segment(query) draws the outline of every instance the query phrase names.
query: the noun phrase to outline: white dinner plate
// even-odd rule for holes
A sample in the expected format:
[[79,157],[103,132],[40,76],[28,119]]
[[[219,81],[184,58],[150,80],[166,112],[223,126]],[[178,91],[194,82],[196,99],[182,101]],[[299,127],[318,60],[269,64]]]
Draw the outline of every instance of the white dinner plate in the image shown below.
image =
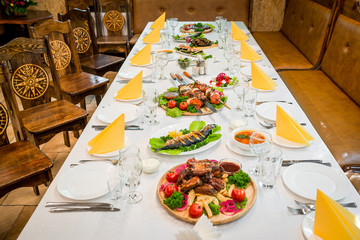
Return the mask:
[[[261,48],[257,45],[253,44],[249,44],[248,42],[248,44],[253,50],[259,54],[261,54]],[[240,45],[237,45],[237,43],[234,47],[234,49],[236,52],[240,52]]]
[[[264,73],[268,75],[269,76],[274,75],[276,72],[273,68],[268,66],[262,65],[258,65],[260,69],[264,71]],[[247,66],[246,66],[242,68],[241,69],[241,73],[245,75],[246,76],[251,78],[252,75],[251,70],[251,65]]]
[[315,211],[311,211],[309,214],[308,213],[304,219],[303,219],[301,227],[302,229],[303,234],[305,238],[305,239],[309,240],[312,235],[313,235],[314,229]]
[[272,142],[276,144],[277,145],[288,148],[303,148],[308,146],[308,145],[300,143],[295,143],[297,142],[290,141],[282,137],[276,135],[276,130],[272,130],[271,132],[272,138]]
[[107,124],[110,124],[115,120],[121,115],[124,114],[125,116],[125,123],[131,122],[132,121],[138,118],[140,114],[140,109],[138,106],[131,104],[122,104],[115,102],[111,103],[113,104],[106,105],[99,109],[99,111],[97,115],[96,116],[98,120]]
[[298,195],[311,200],[316,200],[317,189],[321,190],[331,198],[336,201],[341,199],[347,196],[349,192],[349,186],[347,178],[337,169],[319,164],[313,163],[298,163],[287,167],[282,176],[284,184],[293,192]]
[[140,100],[143,98],[143,94],[140,98],[133,99],[129,99],[127,100],[117,99],[115,98],[117,94],[116,92],[114,95],[114,99],[121,102],[131,102]]
[[109,178],[117,175],[117,171],[116,167],[111,164],[107,163],[97,163],[93,162],[95,163],[81,164],[73,168],[68,169],[59,179],[57,185],[57,189],[60,194],[65,197],[70,199],[77,200],[87,200],[96,198],[100,197],[104,195],[108,192],[107,182]]
[[[96,157],[107,158],[119,156],[119,153],[120,149],[112,152],[101,154],[89,154]],[[128,148],[126,147],[130,146],[130,142],[128,141],[130,141],[125,135],[124,145],[123,149]],[[87,153],[90,151],[91,147],[92,146],[87,145],[87,149],[86,147]]]
[[235,146],[234,145],[229,138],[226,143],[226,145],[231,151],[240,155],[252,157],[256,156],[253,152],[244,150],[239,148]]
[[[170,131],[185,129],[185,128],[188,129],[191,123],[192,122],[185,122],[181,123],[170,125],[159,130],[153,137],[159,138],[159,137],[168,135]],[[220,142],[221,138],[216,141],[212,142],[211,142],[207,144],[206,145],[194,150],[185,152],[182,152],[178,155],[177,156],[189,155],[193,155],[207,150],[212,148]],[[171,154],[165,153],[158,153],[160,154],[169,155]],[[221,130],[220,132],[216,132],[222,134]],[[206,125],[208,124],[212,124],[210,123],[206,123]]]
[[129,68],[127,68],[126,72],[119,72],[118,76],[122,78],[123,79],[132,79],[141,71],[143,71],[143,78],[146,78],[150,76],[152,72],[150,69],[146,69],[140,70],[138,68],[130,67],[129,65]]
[[295,119],[298,117],[295,115],[296,111],[294,106],[291,104],[284,103],[278,102],[266,102],[256,106],[256,112],[258,116],[268,121],[275,122],[276,120],[276,118],[277,106],[281,107],[288,115]]

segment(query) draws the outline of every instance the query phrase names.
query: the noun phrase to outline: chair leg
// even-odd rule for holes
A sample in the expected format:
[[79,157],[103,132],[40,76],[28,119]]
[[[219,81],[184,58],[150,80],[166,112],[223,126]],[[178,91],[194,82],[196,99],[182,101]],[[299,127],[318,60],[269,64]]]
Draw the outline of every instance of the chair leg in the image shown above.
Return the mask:
[[80,103],[81,109],[82,107],[85,111],[86,109],[86,105],[85,98],[81,100]]
[[40,194],[38,186],[34,186],[36,187],[33,187],[33,190],[36,195],[39,195]]
[[73,131],[74,137],[78,139],[80,134],[78,130],[77,131]]
[[70,147],[70,142],[69,135],[67,131],[64,131],[63,134],[64,140],[64,144],[68,147]]
[[96,96],[96,101],[98,107],[100,103],[102,98],[101,95],[96,95],[95,98]]

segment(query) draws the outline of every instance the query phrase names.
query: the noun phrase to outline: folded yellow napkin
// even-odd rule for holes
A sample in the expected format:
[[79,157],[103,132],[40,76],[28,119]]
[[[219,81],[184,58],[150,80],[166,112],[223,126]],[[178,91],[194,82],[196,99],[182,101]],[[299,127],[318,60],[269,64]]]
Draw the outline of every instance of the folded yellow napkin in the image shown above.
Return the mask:
[[157,18],[151,26],[150,28],[154,29],[158,28],[163,29],[165,24],[165,20],[166,12],[164,12],[161,16]]
[[263,58],[258,54],[257,54],[255,50],[254,50],[243,40],[241,40],[241,50],[240,55],[241,53],[241,58],[245,60],[254,61],[260,60]]
[[232,29],[231,36],[233,40],[235,40],[239,41],[240,40],[246,41],[248,40],[248,36],[232,21],[231,22]]
[[160,42],[160,28],[156,28],[152,31],[149,34],[143,38],[143,42],[146,43],[156,43]]
[[315,139],[306,131],[306,129],[302,126],[285,112],[281,107],[277,106],[276,119],[276,135],[284,138],[290,141],[303,144],[310,146],[309,140],[310,141]]
[[314,234],[320,237],[325,240],[351,240],[360,239],[360,230],[357,226],[359,226],[359,219],[353,214],[344,208],[339,204],[335,201],[319,190],[318,189],[317,193],[314,228]]
[[131,64],[138,65],[146,65],[151,63],[151,44],[148,44],[135,55],[130,59]]
[[124,147],[124,133],[125,129],[124,118],[124,114],[120,116],[113,122],[102,131],[89,142],[88,144],[91,148],[89,152],[89,154],[103,154],[116,151],[119,150]]
[[124,100],[138,99],[139,98],[142,96],[142,79],[143,71],[141,71],[123,87],[118,91],[116,97],[115,95],[115,99]]
[[277,85],[267,74],[263,72],[263,70],[258,67],[252,60],[251,65],[252,84],[252,87],[257,88],[263,90],[274,90]]

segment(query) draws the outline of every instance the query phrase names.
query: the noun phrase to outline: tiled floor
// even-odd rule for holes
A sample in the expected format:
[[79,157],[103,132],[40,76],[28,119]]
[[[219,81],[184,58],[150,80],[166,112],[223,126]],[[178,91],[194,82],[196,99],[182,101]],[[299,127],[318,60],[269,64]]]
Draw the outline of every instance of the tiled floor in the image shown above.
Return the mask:
[[[16,189],[0,199],[0,240],[5,239],[16,239],[31,216],[47,189],[47,187],[43,185],[39,186],[40,193],[39,197],[35,195],[32,188],[30,187]],[[66,159],[69,153],[76,142],[77,139],[73,137],[72,132],[70,135],[71,147],[67,147],[64,145],[62,132],[48,142],[40,146],[41,150],[54,161],[54,165],[52,169],[53,177],[57,174],[63,163]],[[91,117],[96,108],[96,102],[94,96],[90,96],[86,99],[87,105],[87,109],[89,113],[89,118]],[[10,142],[16,142],[11,124],[9,124],[7,132]],[[5,100],[0,89],[0,102],[6,106],[4,101]]]

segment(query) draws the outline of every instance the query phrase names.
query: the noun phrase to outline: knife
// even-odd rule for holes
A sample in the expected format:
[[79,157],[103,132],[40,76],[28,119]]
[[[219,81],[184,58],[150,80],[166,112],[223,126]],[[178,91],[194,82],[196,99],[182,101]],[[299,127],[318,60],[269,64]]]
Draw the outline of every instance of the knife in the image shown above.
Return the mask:
[[79,206],[96,207],[112,207],[112,204],[108,203],[98,202],[46,202],[45,207],[54,207],[71,206]]
[[107,207],[79,207],[77,208],[51,208],[49,211],[53,213],[66,212],[119,212],[120,210],[119,208]]
[[[125,125],[125,130],[142,130],[144,129],[139,127],[141,126],[135,125],[127,125],[126,127]],[[92,128],[95,128],[95,130],[101,130],[105,129],[108,125],[92,125]]]
[[170,73],[171,78],[175,81],[174,82],[175,86],[179,86],[180,85],[177,80],[177,79],[173,73]]
[[[313,162],[316,164],[320,164],[331,167],[331,163],[327,162]],[[294,164],[297,164],[295,163],[286,163],[281,165],[283,166],[281,167],[285,167],[290,166]]]
[[[151,80],[144,80],[143,78],[142,82],[145,83],[155,83],[155,81]],[[127,83],[130,81],[128,80],[119,80],[116,82],[121,83]]]
[[182,82],[182,84],[187,85],[187,83],[185,81],[179,74],[175,74],[175,75],[178,79],[178,80]]
[[195,82],[197,81],[187,72],[185,71],[182,73],[188,78]]
[[218,111],[207,101],[205,101],[205,105],[213,112],[214,112],[214,113]]

